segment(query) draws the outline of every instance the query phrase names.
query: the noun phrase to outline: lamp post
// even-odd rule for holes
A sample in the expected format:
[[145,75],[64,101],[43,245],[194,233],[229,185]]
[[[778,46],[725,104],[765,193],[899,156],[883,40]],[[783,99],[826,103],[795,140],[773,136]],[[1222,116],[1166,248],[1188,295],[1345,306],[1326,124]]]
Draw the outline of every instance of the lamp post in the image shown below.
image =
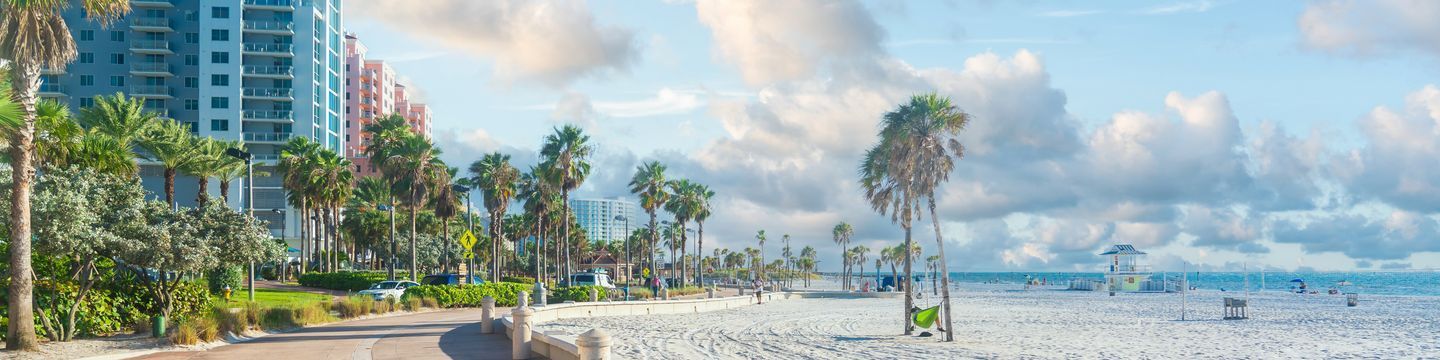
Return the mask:
[[618,221],[623,221],[625,232],[622,236],[622,248],[624,252],[625,264],[625,274],[626,278],[624,291],[625,301],[629,301],[629,294],[631,278],[631,268],[629,250],[629,239],[630,231],[628,223],[628,218],[624,215],[616,215],[614,219]]
[[282,283],[284,282],[286,271],[285,271],[288,267],[288,256],[289,250],[288,243],[285,241],[287,229],[284,213],[285,214],[284,210],[279,208],[275,208],[270,210],[271,212],[280,216],[282,228],[281,234],[282,246],[284,249],[284,254],[282,257],[282,262],[279,271],[279,276]]
[[[466,186],[458,184],[452,185],[452,190],[463,195],[465,198],[466,211],[465,212],[467,219],[467,230],[473,233],[473,215],[471,205],[469,192],[471,189]],[[472,256],[466,259],[468,277],[467,277],[465,283],[472,283],[474,276],[473,246],[464,250],[472,251]]]
[[391,232],[390,237],[390,243],[391,243],[389,260],[387,262],[387,279],[392,281],[395,280],[395,263],[397,260],[396,254],[397,250],[397,245],[395,240],[396,232],[395,222],[394,207],[390,205],[380,205],[376,208],[380,210],[389,212]]
[[[235,148],[230,148],[225,151],[226,155],[245,161],[247,173],[245,182],[246,186],[245,200],[248,215],[254,218],[253,181],[253,169],[252,154],[248,152]],[[253,302],[255,299],[255,291],[254,287],[255,269],[254,260],[249,262],[247,282],[248,286],[248,300]]]

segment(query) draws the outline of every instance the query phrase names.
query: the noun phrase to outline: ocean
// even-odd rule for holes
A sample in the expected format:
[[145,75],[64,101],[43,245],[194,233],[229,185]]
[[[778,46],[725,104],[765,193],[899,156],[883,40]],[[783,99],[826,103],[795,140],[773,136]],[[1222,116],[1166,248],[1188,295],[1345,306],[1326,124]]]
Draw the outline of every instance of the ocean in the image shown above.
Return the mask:
[[[1339,285],[1338,289],[1343,292],[1353,292],[1365,294],[1440,296],[1440,271],[1427,270],[1421,271],[1385,272],[1267,272],[1262,275],[1259,271],[1248,273],[1249,291],[1290,291],[1298,285],[1295,279],[1303,280],[1310,290],[1323,292],[1346,281],[1349,285]],[[1062,285],[1073,279],[1103,280],[1103,273],[1093,272],[951,272],[951,281],[965,283],[996,283],[1021,284],[1032,278]],[[1245,291],[1246,272],[1192,272],[1187,274],[1192,287],[1209,290]],[[1177,272],[1155,272],[1153,278],[1158,279],[1162,276],[1177,280],[1181,275]],[[875,276],[875,272],[866,272],[871,279]],[[881,272],[881,276],[890,276],[888,272]],[[928,280],[924,286],[930,286]]]

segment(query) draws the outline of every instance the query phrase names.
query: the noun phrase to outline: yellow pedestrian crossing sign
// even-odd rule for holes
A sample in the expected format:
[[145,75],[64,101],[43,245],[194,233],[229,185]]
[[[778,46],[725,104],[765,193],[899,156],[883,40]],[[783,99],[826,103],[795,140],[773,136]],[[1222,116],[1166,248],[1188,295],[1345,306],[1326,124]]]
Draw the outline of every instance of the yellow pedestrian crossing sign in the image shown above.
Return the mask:
[[463,251],[462,256],[465,259],[473,259],[474,257],[474,253],[470,250],[466,249],[468,250]]
[[473,233],[467,229],[464,234],[460,238],[458,241],[463,248],[468,249],[472,248],[476,244],[477,240]]

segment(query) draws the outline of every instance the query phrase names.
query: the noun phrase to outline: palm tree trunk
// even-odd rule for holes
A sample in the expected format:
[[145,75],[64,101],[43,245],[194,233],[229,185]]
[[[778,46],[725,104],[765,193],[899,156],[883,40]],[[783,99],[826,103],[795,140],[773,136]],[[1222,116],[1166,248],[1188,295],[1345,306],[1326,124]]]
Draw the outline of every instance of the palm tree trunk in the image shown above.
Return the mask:
[[309,212],[307,201],[302,197],[300,199],[300,210],[298,222],[300,229],[300,235],[299,242],[301,247],[300,260],[300,265],[299,274],[303,275],[308,271],[308,265],[309,253],[313,250],[309,245],[308,237],[310,230],[308,222]]
[[11,79],[13,96],[23,109],[24,125],[12,135],[10,149],[13,171],[12,176],[9,261],[11,279],[8,289],[9,324],[7,328],[6,348],[27,351],[38,351],[39,345],[34,326],[33,299],[33,270],[31,264],[31,206],[32,182],[35,176],[35,160],[33,147],[36,117],[36,94],[40,85],[40,64],[29,61],[12,62]]
[[220,195],[223,201],[228,203],[229,185],[231,184],[231,180],[227,179],[221,179],[220,182]]
[[[703,254],[703,221],[697,221],[697,235],[696,254]],[[696,281],[696,285],[704,287],[703,278],[704,266],[701,260],[697,258]]]
[[208,200],[208,178],[201,176],[197,176],[198,180],[197,203],[200,206],[204,206]]
[[[418,210],[419,204],[411,205],[410,211],[411,213],[411,220],[410,224],[411,228],[410,251],[410,264],[409,268],[410,278],[411,281],[418,281],[417,273],[418,261],[416,250],[416,247],[418,239],[418,234],[416,225],[418,214]],[[417,204],[419,201],[419,197],[418,192],[412,190],[412,199],[416,199]]]
[[931,214],[931,219],[935,229],[939,261],[938,267],[940,271],[942,290],[942,310],[944,314],[945,328],[945,337],[944,341],[950,342],[954,341],[953,332],[949,287],[948,285],[949,281],[948,272],[941,229],[937,216],[935,203],[933,193],[929,200],[929,210]]
[[534,236],[535,240],[535,247],[531,255],[534,259],[535,263],[535,273],[534,275],[537,282],[543,282],[543,243],[543,218],[537,214],[535,217],[535,232]]
[[[573,273],[573,268],[571,263],[570,252],[571,231],[570,227],[571,221],[570,209],[568,203],[568,191],[562,183],[562,202],[563,220],[562,224],[563,228],[563,234],[562,241],[564,253],[564,273],[567,277]],[[566,173],[568,174],[569,170],[567,165]]]
[[445,241],[444,252],[442,256],[443,261],[442,266],[442,273],[449,274],[450,270],[449,266],[450,262],[450,256],[449,258],[451,244],[453,240],[450,236],[449,227],[449,219],[442,219],[442,237]]
[[[904,227],[905,237],[904,265],[906,278],[903,283],[907,284],[910,280],[911,270],[911,252],[907,250],[912,248],[912,229],[908,213],[903,221],[902,227]],[[910,290],[909,286],[905,286],[904,322],[904,335],[911,335],[913,332],[913,321],[908,311],[914,307],[914,302],[913,295]]]
[[653,209],[648,211],[650,219],[649,225],[650,229],[650,236],[649,243],[646,250],[649,263],[649,267],[651,270],[653,276],[658,270],[656,264],[655,252],[656,241],[658,241],[657,217]]
[[175,204],[174,198],[176,170],[175,168],[166,167],[164,170],[164,190],[167,204],[173,208]]
[[331,229],[334,240],[334,249],[335,249],[333,258],[334,260],[333,269],[338,270],[341,268],[341,262],[342,258],[341,253],[344,248],[340,230],[340,209],[337,203],[336,206],[331,207]]

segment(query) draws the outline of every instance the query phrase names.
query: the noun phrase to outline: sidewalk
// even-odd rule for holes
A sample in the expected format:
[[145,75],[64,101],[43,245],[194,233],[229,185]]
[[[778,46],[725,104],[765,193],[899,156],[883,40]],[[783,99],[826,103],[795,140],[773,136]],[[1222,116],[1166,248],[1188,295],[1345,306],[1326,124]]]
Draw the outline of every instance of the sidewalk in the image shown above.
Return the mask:
[[[139,357],[137,359],[223,359],[246,360],[333,359],[385,359],[510,359],[509,341],[498,328],[496,334],[480,335],[480,309],[456,309],[416,314],[345,322],[306,328],[292,332],[271,335],[247,342],[222,346],[206,351],[163,352]],[[496,314],[508,313],[509,308],[496,308]]]

